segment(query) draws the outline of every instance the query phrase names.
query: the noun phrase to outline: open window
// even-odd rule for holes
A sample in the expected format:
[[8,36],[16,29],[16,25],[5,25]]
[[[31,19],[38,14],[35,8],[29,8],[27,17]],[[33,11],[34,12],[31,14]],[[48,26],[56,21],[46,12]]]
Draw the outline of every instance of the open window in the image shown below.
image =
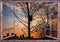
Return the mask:
[[58,26],[57,28],[58,24],[57,26],[58,20],[58,3],[56,2],[3,2],[2,5],[3,10],[2,11],[2,34],[1,32],[2,36],[2,39],[7,39],[5,38],[9,39],[8,38],[16,39],[20,39],[18,40],[23,39],[49,39],[47,38],[53,39],[57,39],[58,30],[57,32],[58,28],[57,30]]

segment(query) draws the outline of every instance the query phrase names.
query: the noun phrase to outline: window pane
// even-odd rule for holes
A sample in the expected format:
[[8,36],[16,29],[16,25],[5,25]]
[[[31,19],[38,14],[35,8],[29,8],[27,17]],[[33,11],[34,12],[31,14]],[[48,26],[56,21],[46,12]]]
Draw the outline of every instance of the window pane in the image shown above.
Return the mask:
[[2,36],[5,37],[11,36],[12,33],[14,33],[14,17],[12,12],[10,11],[12,11],[10,7],[7,5],[8,3],[7,4],[5,3],[2,4],[3,8],[2,6],[3,10],[2,17]]
[[49,35],[50,37],[50,30],[46,30],[46,35]]
[[51,33],[52,37],[57,37],[57,31],[51,30]]

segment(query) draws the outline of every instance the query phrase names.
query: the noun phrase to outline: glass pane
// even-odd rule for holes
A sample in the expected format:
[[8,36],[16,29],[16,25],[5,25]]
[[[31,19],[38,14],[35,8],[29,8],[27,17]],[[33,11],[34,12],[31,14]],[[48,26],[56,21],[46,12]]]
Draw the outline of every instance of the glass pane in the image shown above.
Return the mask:
[[[47,10],[48,10],[48,13],[46,13],[47,15],[48,22],[47,22],[48,24],[47,24],[48,25],[48,28],[46,28],[46,31],[48,31],[49,30],[49,32],[51,31],[51,34],[49,33],[51,37],[57,37],[57,33],[55,33],[57,31],[57,26],[58,26],[58,4],[57,3],[54,3],[49,5],[48,9]],[[51,36],[52,34],[53,36]],[[49,29],[50,29],[50,30]],[[47,32],[48,33],[48,32]]]
[[[12,11],[11,8],[6,3],[1,4],[4,6],[2,8],[3,8],[3,13],[2,13],[2,29],[3,31],[2,31],[3,32],[2,35],[3,37],[5,36],[7,37],[10,36],[11,32],[13,32],[14,33],[14,30],[11,29],[14,29],[14,16],[13,16],[13,13],[11,12]],[[11,30],[12,30],[12,31]],[[11,31],[11,32],[10,31]]]
[[[47,17],[45,13],[45,10],[44,7],[42,7],[42,5],[44,2],[32,2],[30,3],[30,15],[32,15],[32,21],[30,21],[31,34],[33,36],[33,38],[44,38],[44,32],[45,30],[44,29],[47,28],[45,26],[47,26]],[[37,35],[35,36],[35,35]],[[37,36],[37,37],[36,37]]]
[[58,24],[58,20],[57,22],[58,18],[54,18],[56,19],[52,19],[52,25],[51,29],[56,30],[57,30],[58,26],[57,28]]
[[51,36],[53,37],[57,37],[57,31],[51,30]]
[[50,36],[50,30],[46,30],[46,35]]
[[55,4],[55,5],[52,9],[51,19],[52,23],[52,27],[51,28],[55,30],[57,30],[58,22],[58,4]]

